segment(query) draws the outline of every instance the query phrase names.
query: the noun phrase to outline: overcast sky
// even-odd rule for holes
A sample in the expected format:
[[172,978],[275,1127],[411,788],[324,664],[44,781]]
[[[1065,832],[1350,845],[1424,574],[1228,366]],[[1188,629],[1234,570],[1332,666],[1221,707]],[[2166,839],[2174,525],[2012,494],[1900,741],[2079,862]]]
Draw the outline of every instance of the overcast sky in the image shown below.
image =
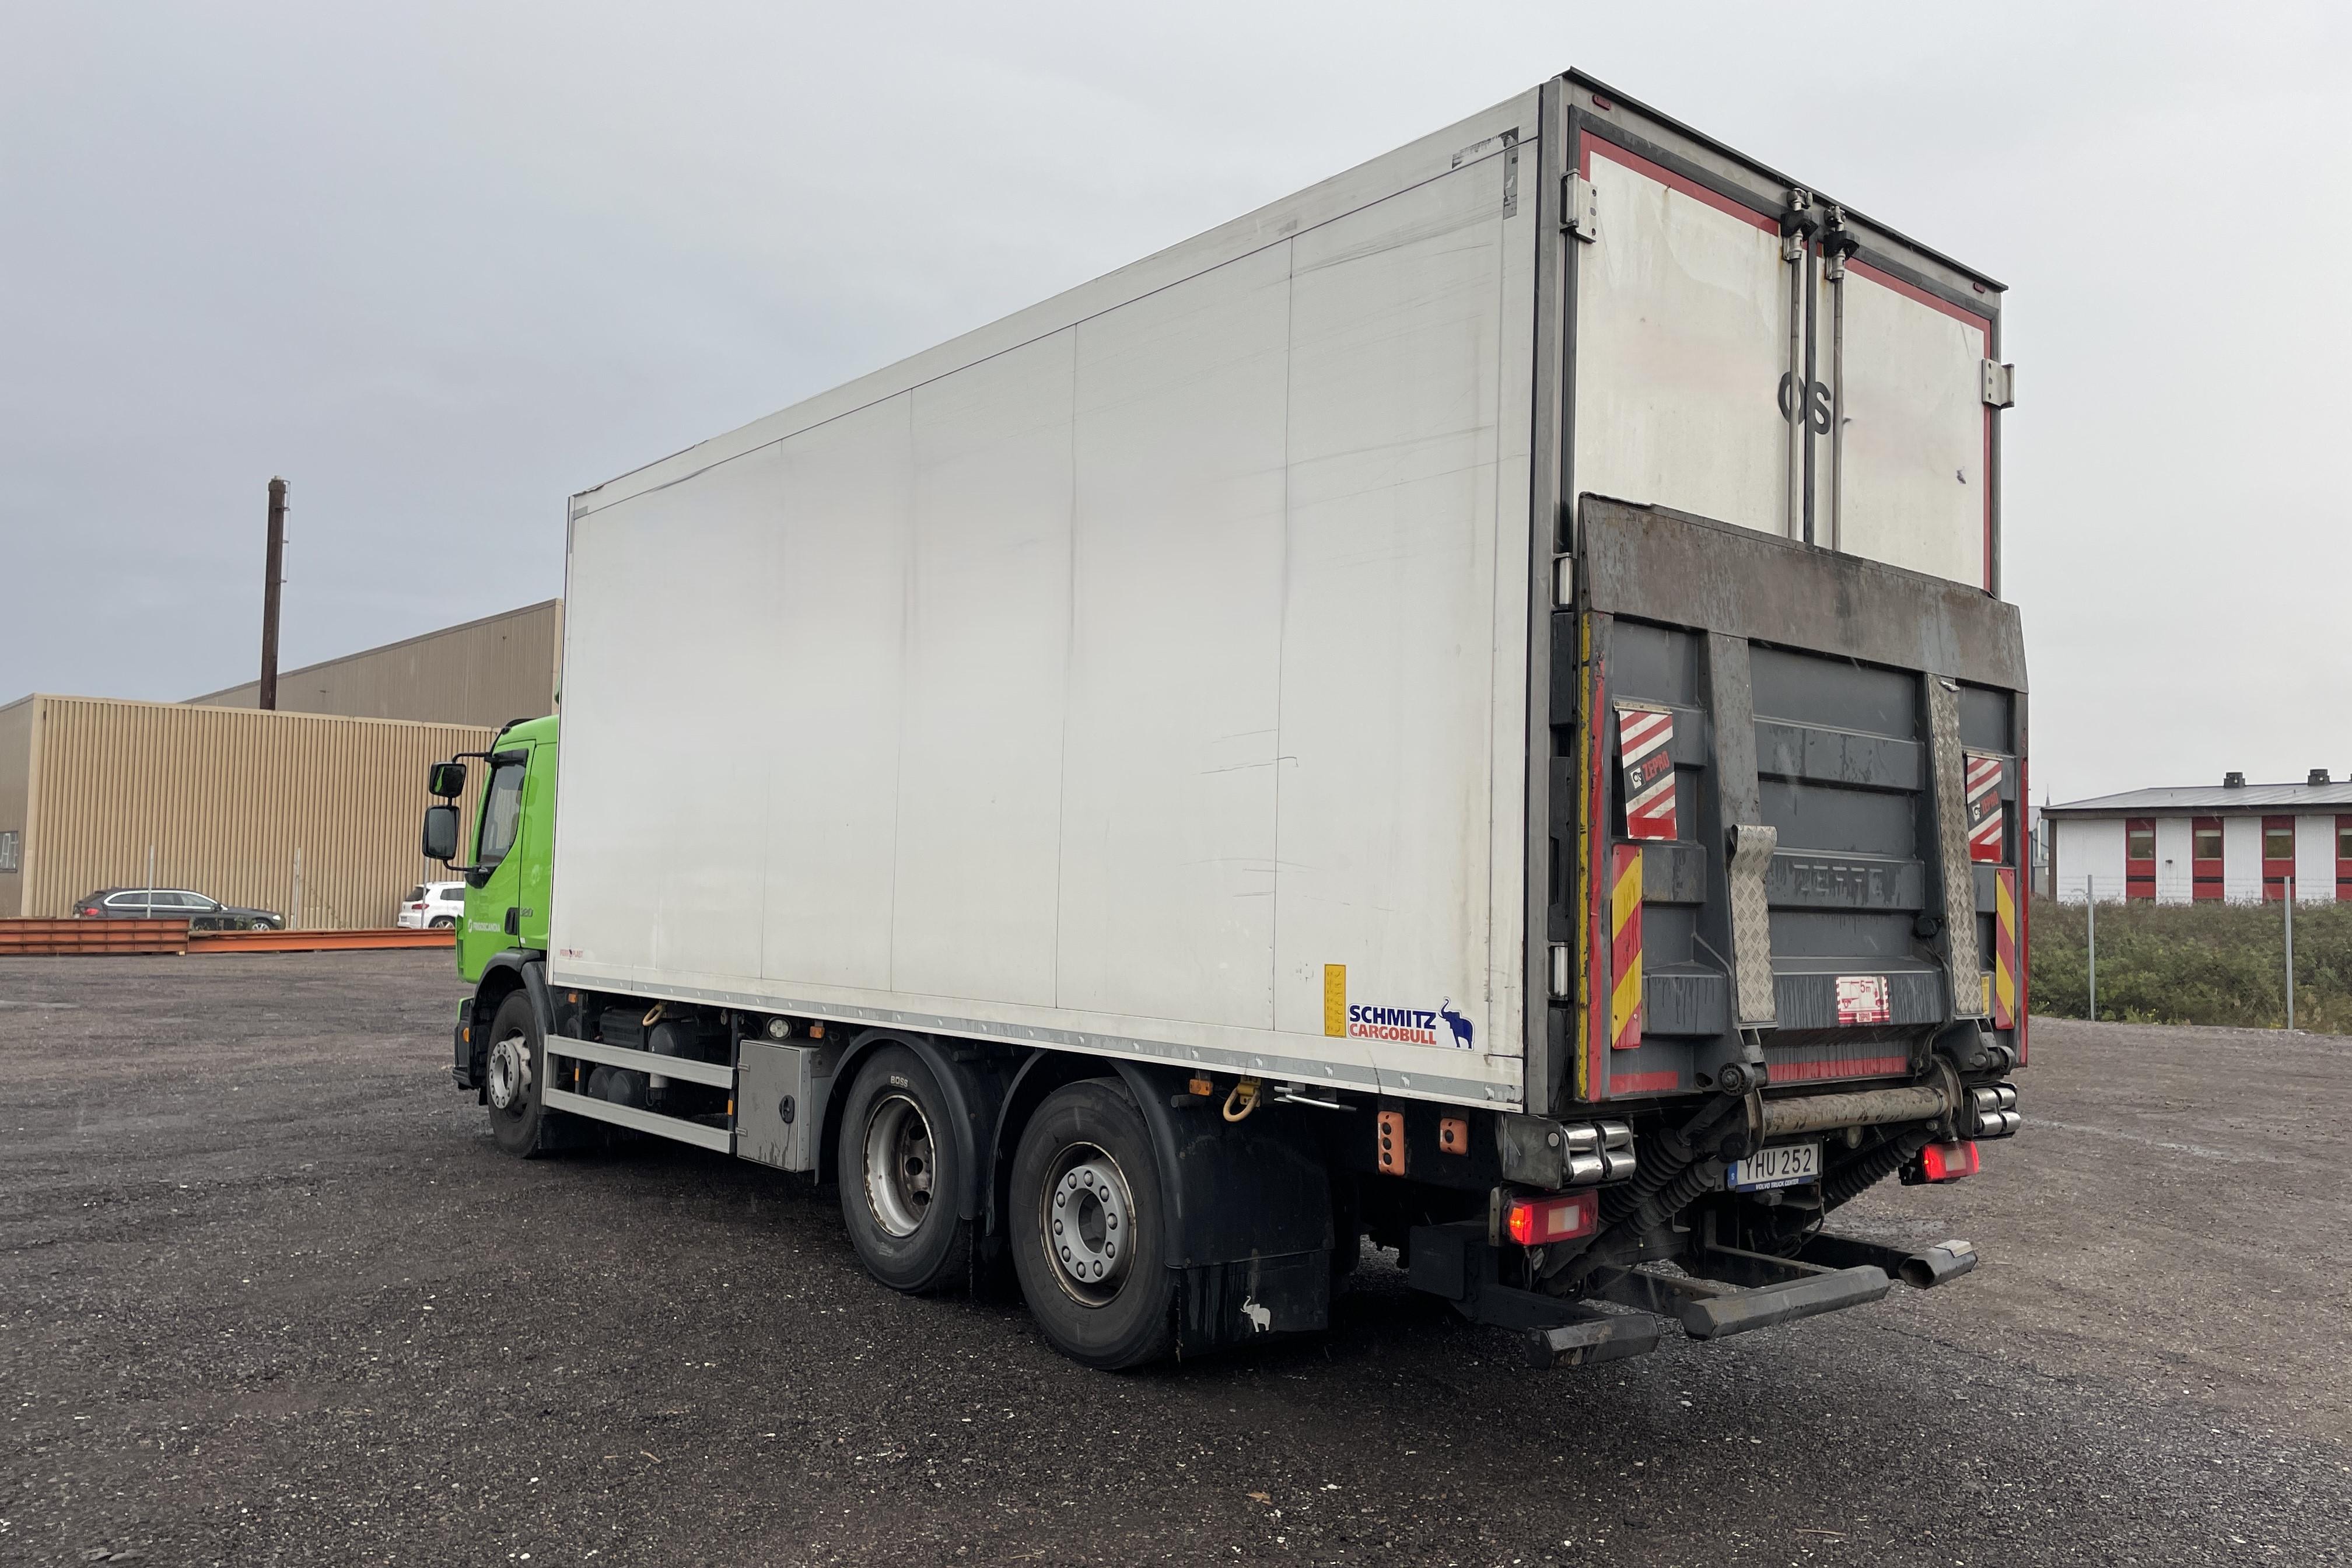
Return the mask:
[[282,473],[292,491],[283,660],[289,667],[557,594],[565,496],[1046,296],[1444,125],[1572,64],[2010,283],[2004,348],[2021,368],[2004,472],[2010,591],[2024,608],[2034,689],[2035,795],[2061,799],[2147,784],[2352,772],[2352,32],[2342,5],[1898,8],[1276,5],[44,5],[10,0],[0,82],[0,702],[30,689],[175,700],[251,678],[257,666],[265,481]]

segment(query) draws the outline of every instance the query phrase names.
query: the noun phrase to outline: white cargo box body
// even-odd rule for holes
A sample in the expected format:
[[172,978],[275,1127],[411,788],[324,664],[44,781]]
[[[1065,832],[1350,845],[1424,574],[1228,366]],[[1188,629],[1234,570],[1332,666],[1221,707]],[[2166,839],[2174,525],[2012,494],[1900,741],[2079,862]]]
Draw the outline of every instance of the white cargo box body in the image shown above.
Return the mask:
[[[1549,650],[1537,646],[1566,496],[1593,490],[1832,543],[1832,489],[1843,487],[1843,548],[1991,587],[1990,415],[1980,395],[1995,291],[1973,332],[1947,296],[1983,283],[1930,257],[1864,308],[1848,289],[1840,345],[1817,310],[1810,349],[1841,353],[1848,418],[1835,484],[1772,402],[1793,355],[1779,225],[1713,189],[1740,183],[1786,205],[1787,183],[1570,76],[1108,277],[573,499],[549,974],[554,983],[1085,1050],[1426,1099],[1517,1107],[1544,1011],[1542,762],[1531,762]],[[1562,229],[1580,194],[1598,201],[1597,238]]]

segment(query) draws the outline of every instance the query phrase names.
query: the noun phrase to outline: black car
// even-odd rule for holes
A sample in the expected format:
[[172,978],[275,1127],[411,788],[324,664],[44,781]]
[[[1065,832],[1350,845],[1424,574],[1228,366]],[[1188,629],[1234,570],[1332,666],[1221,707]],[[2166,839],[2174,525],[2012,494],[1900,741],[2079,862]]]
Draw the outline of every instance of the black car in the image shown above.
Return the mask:
[[96,891],[75,903],[74,913],[80,918],[142,918],[187,921],[193,930],[283,929],[283,917],[276,911],[226,905],[202,894],[184,889],[110,889]]

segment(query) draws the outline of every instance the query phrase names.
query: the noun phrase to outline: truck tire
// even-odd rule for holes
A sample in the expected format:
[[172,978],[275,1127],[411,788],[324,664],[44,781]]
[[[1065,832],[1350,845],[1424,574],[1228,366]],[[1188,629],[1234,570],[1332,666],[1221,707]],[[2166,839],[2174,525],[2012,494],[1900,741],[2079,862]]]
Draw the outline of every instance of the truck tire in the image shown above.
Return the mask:
[[488,1109],[494,1138],[503,1151],[531,1159],[550,1151],[559,1143],[551,1122],[564,1119],[544,1109],[541,1096],[545,1076],[544,1043],[529,995],[519,988],[503,998],[493,1017],[484,1058],[484,1099]]
[[1014,1268],[1034,1318],[1057,1350],[1084,1364],[1105,1369],[1125,1368],[1161,1359],[1174,1346],[1177,1276],[1166,1266],[1164,1185],[1143,1118],[1115,1079],[1090,1079],[1066,1085],[1045,1099],[1024,1130],[1014,1155],[1007,1224]]
[[884,1044],[866,1057],[853,1082],[838,1129],[836,1169],[843,1215],[853,1244],[871,1275],[890,1288],[911,1294],[930,1293],[961,1283],[968,1274],[974,1226],[957,1212],[968,1183],[953,1132],[953,1110],[930,1070],[914,1052],[898,1044]]

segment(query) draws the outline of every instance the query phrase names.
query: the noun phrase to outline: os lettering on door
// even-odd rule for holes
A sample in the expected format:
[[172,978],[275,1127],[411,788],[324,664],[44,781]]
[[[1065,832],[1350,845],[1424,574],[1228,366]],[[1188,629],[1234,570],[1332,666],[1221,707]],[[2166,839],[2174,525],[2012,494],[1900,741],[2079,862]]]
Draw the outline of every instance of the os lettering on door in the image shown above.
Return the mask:
[[[1831,389],[1819,380],[1810,383],[1808,403],[1808,423],[1815,435],[1825,435],[1830,432],[1833,420],[1833,405]],[[1779,381],[1778,404],[1783,421],[1793,418],[1792,401],[1793,374],[1785,372]]]

